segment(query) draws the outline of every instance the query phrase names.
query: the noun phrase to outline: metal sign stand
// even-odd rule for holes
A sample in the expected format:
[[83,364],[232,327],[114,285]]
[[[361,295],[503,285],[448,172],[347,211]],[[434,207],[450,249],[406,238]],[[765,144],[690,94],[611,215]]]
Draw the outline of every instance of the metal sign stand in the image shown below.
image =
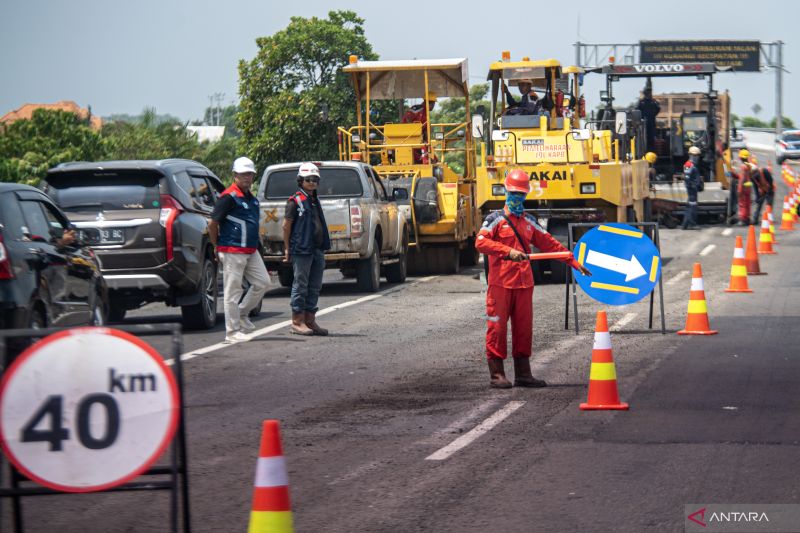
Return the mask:
[[[187,450],[186,441],[183,370],[180,357],[183,348],[181,324],[147,324],[131,326],[118,326],[114,328],[139,336],[151,336],[170,332],[172,336],[172,354],[174,362],[174,372],[178,388],[179,405],[179,414],[178,427],[170,447],[169,456],[169,464],[153,466],[138,477],[142,480],[130,482],[98,493],[115,492],[165,490],[170,491],[170,532],[175,533],[181,532],[191,533]],[[24,497],[32,496],[85,494],[61,492],[36,484],[24,476],[8,462],[8,470],[10,474],[8,487],[3,481],[4,465],[4,456],[0,453],[0,499],[11,499],[14,533],[25,533],[24,525],[22,503]],[[45,329],[16,329],[0,331],[0,353],[3,363],[0,375],[10,366],[12,359],[6,348],[6,338],[41,338],[70,328],[47,328]],[[179,529],[182,522],[183,529]]]
[[[565,281],[565,330],[569,330],[569,310],[570,306],[569,289],[571,283],[574,314],[575,330],[576,336],[579,332],[578,308],[577,291],[577,284],[571,268],[568,268],[568,275]],[[636,227],[642,228],[643,233],[647,234],[653,241],[660,254],[659,222],[626,222],[625,224]],[[573,252],[573,232],[574,228],[593,228],[601,225],[605,223],[595,222],[597,223],[568,223],[568,249]],[[663,293],[662,276],[660,276],[658,283],[662,334],[666,334]],[[650,291],[649,314],[649,329],[653,329],[654,291]]]

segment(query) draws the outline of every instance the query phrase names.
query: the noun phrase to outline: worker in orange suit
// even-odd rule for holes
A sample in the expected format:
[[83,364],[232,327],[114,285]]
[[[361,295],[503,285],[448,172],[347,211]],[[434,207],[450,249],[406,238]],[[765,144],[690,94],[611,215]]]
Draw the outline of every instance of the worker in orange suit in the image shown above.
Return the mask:
[[[530,190],[529,174],[519,168],[509,171],[505,179],[506,201],[504,210],[488,214],[476,239],[476,249],[484,254],[489,266],[487,279],[488,285],[486,304],[487,321],[486,352],[490,374],[490,386],[494,388],[509,388],[513,386],[505,376],[504,361],[507,357],[507,321],[511,318],[512,340],[512,356],[514,361],[515,385],[523,387],[547,387],[546,381],[532,377],[530,362],[532,347],[532,313],[533,273],[528,256],[532,245],[543,252],[560,252],[569,251],[539,225],[534,217],[524,212],[524,201]],[[592,274],[571,255],[561,260],[585,275]]]
[[738,183],[737,187],[738,205],[738,225],[743,226],[750,224],[751,204],[752,204],[751,193],[753,186],[753,179],[754,175],[757,171],[757,166],[750,162],[750,154],[748,150],[742,149],[738,154],[741,162],[741,166],[736,176]]

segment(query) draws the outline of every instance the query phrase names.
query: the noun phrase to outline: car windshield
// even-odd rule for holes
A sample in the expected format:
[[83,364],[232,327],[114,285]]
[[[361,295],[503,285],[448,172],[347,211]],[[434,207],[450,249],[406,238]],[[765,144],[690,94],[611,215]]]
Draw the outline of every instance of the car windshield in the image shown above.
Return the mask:
[[788,142],[800,142],[800,133],[792,133],[790,134],[784,134],[783,137],[783,141]]
[[153,173],[131,172],[92,172],[49,175],[45,190],[63,210],[75,212],[85,211],[160,208],[159,175]]
[[[320,172],[320,182],[318,188],[318,197],[323,198],[352,197],[360,197],[364,194],[358,172],[352,168],[332,168],[321,167]],[[297,177],[297,169],[278,170],[271,172],[267,177],[265,195],[266,199],[281,199],[288,198],[298,190]]]

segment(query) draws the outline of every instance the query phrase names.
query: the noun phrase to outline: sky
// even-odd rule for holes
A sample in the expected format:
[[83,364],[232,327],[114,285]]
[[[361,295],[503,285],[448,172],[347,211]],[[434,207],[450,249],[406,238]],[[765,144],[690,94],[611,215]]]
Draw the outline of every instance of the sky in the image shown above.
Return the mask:
[[[800,71],[800,42],[795,36],[800,18],[800,2],[764,0],[756,3],[736,0],[723,2],[675,1],[587,1],[557,2],[549,12],[546,3],[505,2],[501,4],[431,0],[404,0],[400,3],[377,0],[305,0],[301,2],[242,0],[215,2],[208,0],[1,0],[0,5],[0,116],[28,102],[39,103],[72,100],[102,116],[121,113],[138,114],[146,107],[187,120],[201,119],[211,94],[224,93],[224,105],[238,100],[238,61],[255,57],[257,37],[270,35],[286,27],[291,16],[326,17],[330,9],[350,9],[365,19],[366,36],[382,59],[467,57],[472,84],[483,81],[489,64],[499,59],[502,50],[511,50],[512,60],[527,56],[533,59],[555,58],[566,64],[575,63],[574,43],[634,43],[644,39],[734,39],[784,42],[783,114],[800,123],[800,101],[792,97]],[[775,110],[775,72],[768,70],[757,73],[718,74],[714,83],[719,90],[729,89],[734,113],[753,116],[752,106],[757,103],[762,109],[757,117],[770,121]],[[705,82],[683,77],[683,81],[654,79],[654,93],[704,90]],[[616,105],[634,102],[644,80],[630,80],[615,85]],[[588,76],[584,89],[590,109],[599,104],[598,93],[605,83],[600,75]]]

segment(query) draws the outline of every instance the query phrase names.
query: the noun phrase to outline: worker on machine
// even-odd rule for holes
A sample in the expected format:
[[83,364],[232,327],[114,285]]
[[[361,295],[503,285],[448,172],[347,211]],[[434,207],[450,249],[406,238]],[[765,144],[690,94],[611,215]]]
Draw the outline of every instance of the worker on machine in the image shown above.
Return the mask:
[[659,104],[652,96],[652,84],[650,78],[648,78],[640,99],[636,108],[641,112],[642,118],[645,124],[646,142],[646,151],[655,151],[656,117],[661,109]]
[[[538,224],[536,218],[524,212],[524,201],[530,190],[530,176],[523,169],[513,169],[505,177],[506,203],[503,210],[490,213],[486,218],[477,236],[476,247],[479,252],[487,255],[489,265],[486,310],[487,317],[486,354],[490,371],[490,388],[511,388],[512,384],[505,376],[504,361],[507,357],[507,321],[511,318],[512,340],[512,353],[515,375],[514,385],[521,387],[545,387],[548,383],[532,376],[530,362],[532,350],[532,318],[533,272],[528,255],[532,245],[543,252],[568,252],[565,248]],[[576,261],[570,252],[562,261],[586,275],[591,275],[588,269]]]
[[518,88],[521,95],[519,102],[514,98],[507,85],[503,85],[508,104],[511,109],[508,114],[532,115],[536,115],[540,114],[542,105],[536,92],[532,90],[533,86],[531,80],[519,80],[518,84]]
[[[404,115],[401,120],[402,123],[422,123],[422,139],[424,143],[427,142],[428,119],[429,113],[433,111],[437,100],[437,95],[431,91],[427,91],[425,100],[420,104],[412,106]],[[416,148],[413,151],[414,162],[417,164],[430,164],[430,158],[426,147]],[[427,107],[425,102],[427,100]]]

